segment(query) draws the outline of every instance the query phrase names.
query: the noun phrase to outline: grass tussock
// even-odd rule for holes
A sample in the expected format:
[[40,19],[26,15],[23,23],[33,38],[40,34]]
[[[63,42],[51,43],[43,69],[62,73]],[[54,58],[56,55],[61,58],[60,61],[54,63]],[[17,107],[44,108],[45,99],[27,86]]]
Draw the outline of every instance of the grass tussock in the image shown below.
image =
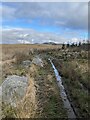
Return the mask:
[[37,107],[36,92],[34,80],[34,78],[29,78],[29,83],[26,94],[23,99],[19,104],[18,102],[18,106],[17,109],[18,107],[17,117],[20,118],[34,118],[36,113]]
[[[87,80],[88,82],[88,74],[85,74],[84,78],[85,77],[83,80],[83,76],[82,71],[84,74],[87,70],[88,69],[86,59],[85,62],[81,58],[81,60],[69,61],[71,62],[67,61],[62,61],[60,64],[59,60],[55,60],[57,61],[54,60],[54,64],[56,65],[56,67],[61,75],[62,75],[63,79],[63,83],[69,96],[71,100],[72,101],[73,101],[75,109],[76,107],[78,112],[77,113],[78,117],[82,117],[87,118],[85,117],[90,116],[89,109],[88,110],[88,105],[90,98],[88,95],[88,87],[85,87],[83,83],[85,82],[88,86]],[[80,66],[82,66],[82,70],[81,68]],[[83,63],[82,65],[82,60],[83,62]],[[83,69],[84,68],[86,69]]]
[[16,117],[16,113],[17,109],[13,107],[9,104],[6,104],[2,102],[2,107],[1,105],[2,109],[1,118],[11,118]]
[[[18,107],[14,108],[9,105],[2,104],[4,105],[2,105],[4,116],[8,117],[9,119],[10,117],[21,118],[67,118],[66,110],[65,109],[62,100],[60,96],[60,93],[52,67],[49,61],[48,62],[48,58],[51,58],[63,79],[63,83],[68,96],[72,102],[74,107],[77,109],[78,113],[78,117],[84,117],[84,118],[89,115],[90,115],[88,108],[88,101],[90,101],[90,97],[88,97],[87,89],[88,91],[90,87],[90,81],[88,81],[89,78],[87,60],[88,53],[87,51],[83,51],[79,49],[70,48],[61,50],[61,45],[2,45],[2,58],[3,62],[2,67],[2,77],[0,80],[0,84],[8,75],[12,75],[27,76],[28,78],[28,85],[26,93],[22,100],[17,102],[17,106]],[[44,66],[42,67],[39,66],[31,63],[29,67],[26,67],[22,65],[22,61],[28,60],[32,61],[32,60],[35,55],[39,55],[43,60]]]
[[50,67],[51,65],[45,61],[44,62],[44,68],[40,67],[36,65],[32,64],[29,70],[27,75],[29,79],[28,80],[28,86],[26,94],[23,99],[18,105],[18,107],[17,114],[18,118],[36,118],[53,118],[57,117],[59,118],[63,118],[67,116],[66,113],[65,109],[63,107],[63,103],[60,97],[59,90],[56,81],[53,71],[54,70]]
[[27,55],[26,53],[22,52],[16,52],[14,56],[16,61],[16,64],[21,64],[23,62],[21,61],[27,60],[31,60],[32,56],[28,55],[30,54]]
[[2,59],[3,61],[12,59],[15,53],[16,52],[20,52],[21,51],[25,53],[26,54],[31,53],[29,54],[33,53],[34,50],[37,51],[39,50],[39,53],[41,50],[41,53],[44,49],[46,51],[52,49],[56,49],[61,48],[61,45],[56,45],[58,46],[54,45],[42,45],[36,44],[38,45],[32,44],[13,44],[9,45],[11,44],[5,44],[7,45],[4,44],[2,45],[0,45],[0,46],[2,50]]

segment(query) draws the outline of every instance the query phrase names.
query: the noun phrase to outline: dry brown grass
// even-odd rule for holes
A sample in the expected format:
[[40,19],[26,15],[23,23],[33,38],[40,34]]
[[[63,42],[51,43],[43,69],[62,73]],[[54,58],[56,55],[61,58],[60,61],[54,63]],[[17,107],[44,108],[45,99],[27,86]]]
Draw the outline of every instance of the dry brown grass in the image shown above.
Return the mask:
[[20,103],[18,103],[17,113],[16,113],[18,118],[43,118],[47,117],[51,118],[49,117],[55,118],[53,117],[58,117],[63,118],[61,117],[66,117],[66,111],[64,110],[62,101],[60,97],[58,88],[57,84],[55,80],[55,75],[54,77],[53,69],[50,69],[50,65],[49,67],[47,62],[46,64],[45,62],[44,67],[45,68],[42,68],[36,65],[32,64],[29,70],[27,75],[28,77],[28,85],[29,83],[26,94]]
[[[62,101],[59,94],[60,94],[59,91],[56,81],[55,76],[51,67],[50,63],[47,62],[43,57],[44,67],[41,67],[34,64],[30,64],[32,65],[27,69],[28,68],[24,68],[25,71],[26,69],[25,76],[29,77],[28,78],[28,87],[26,93],[24,97],[21,101],[17,103],[17,107],[15,113],[15,117],[20,118],[33,118],[38,117],[36,118],[43,117],[41,118],[48,117],[65,117],[66,115],[65,110],[64,110]],[[3,45],[2,54],[3,52],[3,78],[4,78],[11,74],[11,75],[15,74],[19,75],[19,72],[23,72],[22,71],[23,68],[18,64],[24,60],[29,59],[34,55],[33,50],[33,49],[37,51],[37,50],[41,50],[43,54],[43,50],[57,49],[62,46],[50,45]],[[16,60],[20,62],[17,64]],[[30,58],[29,57],[30,55]],[[13,64],[14,63],[16,64]],[[21,76],[21,73],[20,74]]]
[[89,118],[90,114],[89,109],[88,110],[88,105],[90,98],[88,95],[89,91],[88,91],[90,87],[89,84],[90,86],[90,82],[88,81],[89,79],[88,64],[87,60],[83,59],[79,59],[81,60],[77,59],[72,61],[62,61],[62,64],[59,59],[55,60],[54,59],[54,63],[56,67],[60,73],[61,74],[63,75],[63,83],[67,92],[69,96],[73,102],[75,104],[73,104],[75,108],[77,108],[76,114],[77,112],[78,117],[81,117],[86,118],[88,116]]
[[[19,118],[34,118],[36,113],[37,107],[36,91],[35,85],[35,81],[33,76],[33,72],[36,72],[34,71],[30,71],[32,70],[28,71],[31,73],[32,77],[28,75],[27,74],[28,78],[28,86],[27,91],[24,97],[20,103],[19,102],[17,109],[18,107],[17,116]],[[32,65],[30,69],[33,69],[34,65],[33,67]]]
[[0,45],[0,46],[2,49],[2,60],[4,61],[5,60],[12,59],[15,53],[19,52],[23,52],[27,54],[31,51],[34,50],[42,50],[55,49],[61,48],[61,45],[42,45],[44,44],[41,45],[37,44],[39,45],[31,44],[27,44],[29,45],[23,44],[14,44],[10,45],[8,44],[6,45]]

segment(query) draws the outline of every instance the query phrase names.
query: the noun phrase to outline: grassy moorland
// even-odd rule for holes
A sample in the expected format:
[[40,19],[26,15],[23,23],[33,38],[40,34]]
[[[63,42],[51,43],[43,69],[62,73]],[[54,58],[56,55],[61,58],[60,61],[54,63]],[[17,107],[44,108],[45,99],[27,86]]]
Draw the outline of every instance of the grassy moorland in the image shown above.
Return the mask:
[[2,54],[3,52],[2,71],[2,81],[3,83],[4,79],[8,77],[8,75],[15,75],[24,76],[28,77],[28,86],[27,91],[24,97],[20,103],[18,101],[17,106],[16,108],[15,108],[9,105],[2,103],[3,117],[7,117],[12,118],[10,117],[23,118],[35,118],[33,117],[42,118],[48,118],[46,117],[53,118],[62,118],[67,117],[66,112],[66,111],[63,106],[63,103],[60,96],[59,89],[57,85],[53,70],[50,64],[46,59],[42,57],[43,62],[44,66],[42,67],[38,66],[34,64],[31,64],[28,68],[24,66],[22,66],[22,61],[27,60],[33,61],[31,60],[37,55],[39,55],[39,51],[43,51],[41,52],[51,49],[56,49],[62,46],[56,46],[58,47],[51,45],[40,45],[30,45],[32,46],[26,45],[3,45]]
[[[8,76],[9,75],[13,75],[26,76],[28,79],[28,86],[27,91],[21,102],[18,102],[16,108],[14,108],[9,105],[2,104],[3,115],[1,116],[7,117],[28,118],[67,118],[67,114],[66,109],[65,109],[60,95],[60,91],[57,85],[56,79],[53,70],[49,61],[48,60],[49,57],[53,62],[58,70],[60,75],[62,76],[62,81],[65,88],[65,90],[78,118],[83,117],[83,118],[87,118],[90,114],[88,107],[89,102],[90,98],[88,94],[90,94],[90,83],[89,79],[88,58],[88,49],[81,47],[73,47],[63,48],[63,50],[61,45],[40,45],[36,44],[38,45],[2,45],[2,64],[1,62],[2,68],[2,77],[0,81],[1,84]],[[43,63],[43,67],[34,64],[30,64],[30,66],[28,67],[22,66],[22,62],[26,60],[28,60],[32,61],[35,56],[40,56],[38,57],[42,58]]]
[[2,44],[4,45],[0,45],[0,47],[2,50],[2,60],[4,61],[5,60],[12,59],[15,54],[15,53],[22,52],[23,53],[24,51],[25,54],[29,54],[29,52],[34,51],[35,51],[39,50],[43,52],[45,50],[57,49],[61,48],[61,45],[47,45],[41,44],[43,45],[35,44]]
[[63,83],[66,90],[66,94],[67,93],[72,105],[73,106],[76,113],[78,117],[82,117],[86,118],[89,116],[90,116],[89,104],[90,98],[89,93],[90,95],[90,83],[89,79],[90,77],[89,70],[88,53],[88,49],[84,49],[81,47],[70,47],[68,48],[63,50],[59,50],[57,54],[54,52],[48,53],[52,55],[51,56],[55,65],[59,72],[59,73],[62,77]]

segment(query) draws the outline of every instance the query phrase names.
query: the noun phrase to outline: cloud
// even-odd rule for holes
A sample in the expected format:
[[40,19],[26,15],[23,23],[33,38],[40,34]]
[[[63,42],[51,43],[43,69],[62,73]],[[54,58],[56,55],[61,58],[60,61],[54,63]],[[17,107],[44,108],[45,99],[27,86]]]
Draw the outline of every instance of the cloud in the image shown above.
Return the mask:
[[14,14],[15,16],[15,11],[16,9],[12,7],[7,6],[2,4],[2,9],[0,5],[1,10],[0,8],[0,14],[2,11],[2,20],[10,20],[15,19],[15,18]]
[[7,2],[89,2],[89,0],[2,0],[0,1]]
[[47,42],[51,41],[61,43],[65,41],[67,41],[67,39],[59,35],[51,33],[41,32],[36,31],[32,29],[24,29],[20,28],[22,29],[18,28],[20,29],[16,28],[4,28],[2,31],[2,43],[6,43],[7,45],[7,43],[12,44],[21,43],[19,42],[24,43],[33,43],[31,42],[36,43],[40,43]]
[[39,32],[32,29],[27,29],[23,28],[25,29],[19,28],[11,28],[5,27],[7,28],[3,28],[2,31],[2,43],[7,44],[7,43],[10,44],[25,43],[33,43],[31,42],[36,43],[41,43],[48,42],[63,43],[67,43],[68,41],[71,42],[76,42],[80,40],[79,38],[73,35],[69,40],[66,36],[65,38],[65,35],[55,34],[48,32]]
[[25,20],[29,25],[29,21],[32,22],[34,21],[38,23],[39,25],[44,26],[55,26],[61,28],[61,27],[65,28],[76,29],[87,29],[88,11],[88,3],[74,2],[55,2],[49,3],[51,2],[22,2],[16,3],[17,2],[13,3],[5,3],[3,6],[3,19],[5,20],[10,19],[8,20],[14,19]]

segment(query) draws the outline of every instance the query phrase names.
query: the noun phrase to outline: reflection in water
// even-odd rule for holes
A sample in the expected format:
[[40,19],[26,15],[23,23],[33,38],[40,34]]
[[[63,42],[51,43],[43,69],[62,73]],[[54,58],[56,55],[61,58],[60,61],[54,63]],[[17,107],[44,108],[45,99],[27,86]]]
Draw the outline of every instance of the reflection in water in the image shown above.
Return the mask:
[[58,83],[59,89],[60,87],[60,94],[63,102],[64,104],[65,109],[66,107],[68,118],[76,118],[76,116],[73,110],[73,108],[72,108],[70,103],[67,97],[64,87],[62,83],[62,81],[61,77],[58,72],[51,60],[49,59],[50,62],[54,70],[55,75]]

